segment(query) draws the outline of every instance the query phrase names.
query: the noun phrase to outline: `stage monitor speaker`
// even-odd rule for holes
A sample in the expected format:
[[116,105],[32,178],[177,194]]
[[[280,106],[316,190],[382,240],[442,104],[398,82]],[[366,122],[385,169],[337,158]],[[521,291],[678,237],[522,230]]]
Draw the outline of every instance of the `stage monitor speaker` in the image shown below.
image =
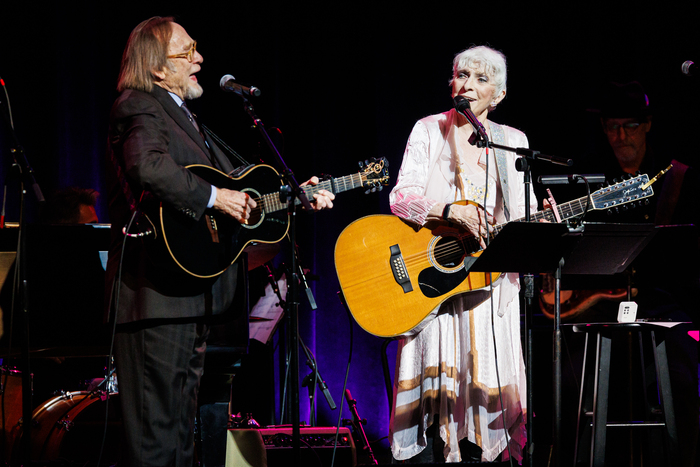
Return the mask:
[[[230,429],[227,441],[227,453],[226,466],[241,465],[276,467],[286,467],[293,464],[292,434],[292,427],[280,427],[255,430],[243,429]],[[312,467],[330,467],[332,461],[336,431],[335,427],[301,427],[301,438],[300,465]],[[334,467],[355,467],[357,462],[355,445],[350,430],[344,426],[339,432]],[[262,436],[262,443],[266,460],[260,459],[260,440],[258,436]]]

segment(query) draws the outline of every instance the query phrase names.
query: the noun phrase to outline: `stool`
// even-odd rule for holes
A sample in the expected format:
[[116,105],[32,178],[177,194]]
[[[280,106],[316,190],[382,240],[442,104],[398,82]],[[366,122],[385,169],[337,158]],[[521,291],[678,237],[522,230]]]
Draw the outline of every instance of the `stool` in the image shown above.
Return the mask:
[[[611,323],[577,324],[573,325],[573,331],[586,333],[579,403],[575,453],[575,464],[586,457],[586,445],[580,450],[578,445],[587,440],[590,432],[590,467],[602,467],[605,463],[606,437],[607,427],[665,427],[664,451],[669,466],[678,465],[677,460],[678,443],[668,367],[665,340],[662,335],[657,343],[656,332],[664,333],[664,328],[647,323]],[[607,419],[611,349],[611,342],[614,336],[621,336],[631,332],[639,332],[641,350],[643,331],[649,331],[652,342],[658,395],[661,409],[661,421],[632,421],[616,423],[609,423]],[[593,374],[593,383],[586,384],[586,373],[589,348],[589,339],[592,335],[595,339],[595,370]],[[645,396],[645,404],[649,403]],[[592,430],[586,429],[592,425]]]

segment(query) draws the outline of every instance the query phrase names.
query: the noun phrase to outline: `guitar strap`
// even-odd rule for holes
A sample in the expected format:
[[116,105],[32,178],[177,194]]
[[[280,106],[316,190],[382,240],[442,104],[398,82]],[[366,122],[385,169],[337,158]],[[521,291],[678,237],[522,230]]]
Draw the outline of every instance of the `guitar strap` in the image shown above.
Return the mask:
[[[206,135],[212,139],[225,151],[239,161],[243,168],[249,167],[253,165],[240,155],[228,145],[217,135],[212,131],[205,125],[201,124],[200,126]],[[234,166],[233,160],[229,156],[229,159]]]
[[[501,149],[494,149],[494,157],[496,161],[497,169],[501,186],[502,196],[504,204],[504,212],[506,221],[510,221],[509,205],[509,187],[507,173],[507,164],[506,151]],[[489,121],[491,131],[491,135],[493,142],[499,145],[505,145],[505,133],[503,127],[496,123]]]

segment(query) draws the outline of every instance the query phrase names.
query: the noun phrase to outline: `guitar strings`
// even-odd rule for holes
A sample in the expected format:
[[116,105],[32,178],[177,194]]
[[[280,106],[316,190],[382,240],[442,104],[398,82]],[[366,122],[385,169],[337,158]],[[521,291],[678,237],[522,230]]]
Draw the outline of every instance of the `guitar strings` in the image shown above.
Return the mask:
[[[322,190],[326,190],[335,193],[347,191],[364,185],[370,174],[380,174],[383,170],[375,168],[376,164],[369,165],[363,172],[351,174],[346,176],[319,181],[316,185],[306,185],[302,188],[307,197],[312,197]],[[263,213],[275,212],[286,208],[288,203],[283,203],[279,198],[280,193],[271,193],[262,195],[258,198],[253,198],[257,205],[251,212],[251,217],[256,216],[261,218]],[[376,180],[381,182],[382,178],[379,176]]]
[[[478,253],[481,249],[475,236],[464,234],[452,236],[452,239],[441,242],[434,248],[432,256],[440,263],[440,261],[458,254],[462,255]],[[559,209],[562,219],[569,219],[584,214],[586,200],[586,196],[564,203],[557,205],[556,208]],[[424,263],[429,251],[420,251],[403,257],[404,263],[407,268]],[[533,221],[544,220],[555,223],[556,221],[553,211],[549,209],[532,214]],[[601,193],[600,190],[590,195],[594,202],[600,201],[609,195],[609,193]],[[489,237],[494,238],[508,223],[495,225]],[[365,276],[365,280],[360,282],[371,282],[375,278]],[[524,218],[520,218],[510,222],[524,222]],[[381,273],[377,273],[377,277],[381,276]],[[450,237],[443,237],[444,240]]]
[[[468,254],[476,253],[482,249],[477,247],[476,237],[469,235],[456,236],[456,240],[444,242],[433,250],[433,256],[438,260],[443,260],[460,253]],[[584,214],[585,210],[584,200],[588,197],[583,197],[555,206],[559,209],[563,219],[569,219]],[[533,215],[534,220],[546,220],[552,222],[557,222],[551,208],[534,214]],[[590,196],[594,201],[598,201],[606,197],[606,193],[595,193]],[[507,224],[495,225],[492,237],[501,230]],[[423,252],[408,257],[408,261],[404,259],[407,264],[412,263],[412,256],[422,257],[428,252]],[[470,249],[460,247],[460,243],[465,243],[464,238],[469,239],[470,246]],[[522,222],[525,218],[521,218],[512,222]],[[471,250],[471,253],[466,252]]]
[[[452,240],[441,242],[432,250],[432,255],[439,264],[449,258],[459,255],[460,257],[477,253],[482,250],[476,238],[472,234],[455,235]],[[566,215],[567,219],[583,213],[583,206],[582,201],[585,197],[579,199],[556,206],[562,211],[567,208],[571,210],[571,215]],[[404,263],[407,267],[423,262],[425,257],[430,252],[426,251],[422,251],[404,257]],[[535,221],[542,219],[542,220],[555,221],[554,216],[552,211],[548,209],[534,214],[532,216]],[[495,225],[492,232],[488,237],[493,238],[508,223],[504,224]],[[524,222],[524,217],[513,221],[514,222]],[[579,210],[575,209],[574,203],[579,203]],[[449,237],[441,237],[445,239]]]
[[[475,253],[482,249],[474,247],[478,244],[475,237],[470,235],[463,235],[457,236],[455,240],[444,242],[433,250],[433,256],[438,260],[443,260],[459,253],[470,254]],[[583,214],[585,210],[584,206],[584,201],[587,197],[582,197],[556,206],[560,211],[562,218],[568,219]],[[550,208],[534,214],[533,215],[534,220],[546,220],[552,222],[556,222],[554,215]],[[591,195],[595,202],[605,198],[606,193],[595,193]],[[494,235],[489,235],[492,237],[501,230],[505,224],[494,226]],[[464,245],[472,248],[469,249],[460,247],[460,243],[465,243],[463,239],[469,239],[470,245]],[[421,257],[428,252],[423,252],[413,256]],[[409,256],[406,262],[411,263],[413,258]],[[525,218],[520,218],[513,222],[522,222]],[[471,250],[471,253],[466,252]]]

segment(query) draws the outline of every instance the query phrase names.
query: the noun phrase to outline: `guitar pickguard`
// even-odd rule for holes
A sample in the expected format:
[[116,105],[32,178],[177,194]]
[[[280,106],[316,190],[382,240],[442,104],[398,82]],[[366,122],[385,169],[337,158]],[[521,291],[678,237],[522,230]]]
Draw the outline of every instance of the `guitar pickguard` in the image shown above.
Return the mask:
[[468,277],[470,268],[477,259],[468,255],[464,260],[463,267],[450,271],[440,270],[434,267],[424,269],[419,273],[418,278],[419,288],[424,295],[429,298],[435,298],[447,294],[459,286]]

